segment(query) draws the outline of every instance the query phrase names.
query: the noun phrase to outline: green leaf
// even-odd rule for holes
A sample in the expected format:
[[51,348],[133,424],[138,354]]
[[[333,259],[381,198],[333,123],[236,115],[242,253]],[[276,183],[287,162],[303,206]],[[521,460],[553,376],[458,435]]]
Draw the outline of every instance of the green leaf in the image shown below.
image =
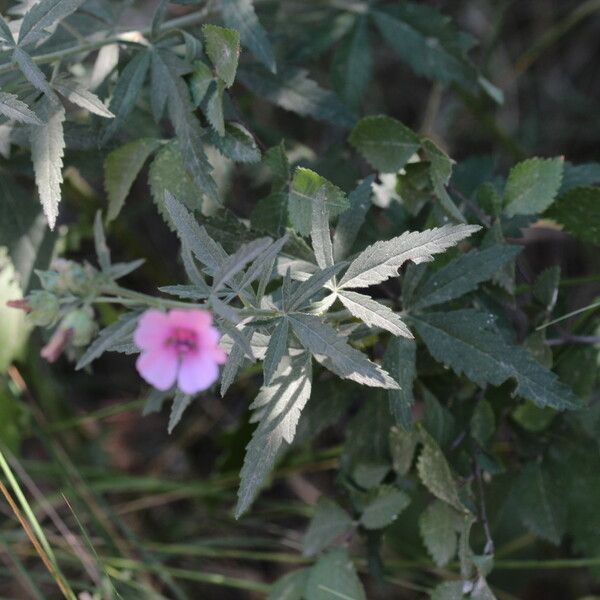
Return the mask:
[[575,187],[585,187],[600,183],[600,163],[596,162],[586,163],[575,165],[565,160],[564,167],[563,176],[559,193],[561,195]]
[[491,405],[487,400],[483,399],[477,404],[470,421],[471,436],[480,444],[485,447],[492,437],[495,431],[495,416]]
[[341,290],[337,295],[338,298],[353,316],[361,320],[366,324],[372,327],[379,327],[390,332],[396,336],[402,336],[408,338],[413,338],[412,334],[404,322],[399,315],[395,313],[388,307],[374,300],[368,296],[348,290]]
[[349,138],[349,142],[375,169],[381,172],[396,172],[402,168],[420,147],[420,141],[417,135],[410,129],[395,119],[382,115],[366,117],[360,120],[353,130]]
[[250,133],[240,125],[235,123],[225,123],[223,136],[219,136],[217,132],[211,130],[208,135],[208,141],[225,157],[235,162],[250,163],[255,163],[259,161],[261,157],[261,153],[254,139]]
[[490,279],[509,262],[514,260],[522,249],[520,246],[494,245],[480,251],[474,250],[452,261],[442,268],[434,272],[420,284],[411,300],[411,308],[421,309],[452,300],[476,289],[479,283]]
[[189,85],[191,93],[193,105],[196,107],[200,106],[206,95],[211,85],[215,80],[213,73],[209,66],[200,61],[195,61],[193,64],[193,69],[191,77],[189,79]]
[[291,185],[288,206],[290,221],[295,231],[307,237],[311,231],[313,208],[318,193],[324,194],[324,203],[330,218],[334,218],[344,211],[349,208],[349,203],[343,191],[310,169],[299,167],[295,170]]
[[127,64],[121,73],[111,99],[109,107],[110,112],[116,116],[108,125],[105,129],[100,140],[101,144],[106,143],[115,133],[121,129],[125,121],[135,106],[138,96],[140,93],[150,66],[151,52],[147,50],[142,50],[137,52]]
[[515,485],[513,492],[515,496],[517,509],[519,517],[528,530],[558,546],[565,531],[567,507],[563,499],[564,490],[558,489],[554,481],[552,481],[549,474],[543,466],[538,463],[529,463],[523,469]]
[[63,19],[74,12],[83,4],[84,0],[43,0],[33,5],[24,16],[19,32],[19,45],[24,46],[32,43],[36,41],[46,33],[43,31],[56,22]]
[[546,308],[551,310],[554,306],[556,302],[558,294],[558,288],[560,281],[560,277],[561,271],[559,266],[557,265],[544,269],[536,278],[533,285],[532,292],[536,300],[542,304]]
[[30,56],[19,47],[15,47],[13,51],[13,61],[16,62],[25,78],[37,89],[45,94],[46,97],[56,106],[60,106],[60,101],[50,86],[43,72],[35,63]]
[[201,192],[196,184],[188,174],[184,166],[182,153],[179,142],[171,142],[162,147],[156,155],[149,168],[148,181],[153,199],[160,212],[171,227],[164,205],[165,192],[168,191],[186,206],[190,211],[199,211],[201,207]]
[[[160,141],[152,138],[140,138],[112,151],[107,157],[104,163],[104,184],[108,197],[108,206],[107,217],[109,221],[114,220],[119,214],[134,182],[147,159],[160,145]],[[154,175],[156,178],[156,169]],[[177,189],[172,191],[176,193]]]
[[443,448],[451,442],[455,434],[455,421],[451,412],[444,406],[443,406],[433,394],[423,387],[424,407],[425,416],[423,424],[428,433],[432,436],[439,446]]
[[304,597],[313,600],[366,600],[366,596],[362,585],[356,573],[353,563],[345,550],[333,550],[320,558],[316,564],[311,568]]
[[600,245],[600,187],[575,187],[559,197],[545,214],[562,225],[566,230],[577,238],[585,242]]
[[392,486],[382,486],[377,489],[376,494],[366,505],[362,513],[360,521],[361,525],[367,529],[371,530],[384,528],[394,522],[398,516],[410,503],[410,498],[405,492]]
[[58,214],[58,206],[61,198],[62,168],[62,161],[65,145],[63,129],[63,123],[65,119],[65,109],[53,106],[48,99],[43,99],[39,105],[39,113],[45,122],[42,126],[35,127],[30,129],[31,154],[35,175],[36,183],[41,203],[49,225],[50,229],[54,228]]
[[337,331],[317,317],[306,314],[295,313],[289,315],[290,323],[294,332],[301,344],[311,352],[327,368],[343,378],[349,379],[361,384],[389,389],[397,389],[398,385],[383,369],[371,361],[363,354],[348,344],[345,338],[338,334]]
[[7,22],[1,14],[0,17],[0,39],[4,40],[9,46],[14,47],[15,43],[14,37]]
[[380,283],[390,278],[398,275],[398,270],[408,259],[418,264],[432,260],[434,254],[439,254],[481,228],[475,225],[445,225],[445,226],[420,232],[407,232],[399,236],[386,241],[380,241],[368,247],[355,258],[339,282],[338,288],[361,288]]
[[474,309],[466,309],[442,313],[432,313],[410,318],[413,324],[434,358],[440,362],[447,364],[459,375],[463,373],[474,382],[481,386],[489,384],[497,386],[512,378],[518,383],[515,393],[532,401],[540,407],[549,406],[559,410],[578,408],[579,404],[572,392],[568,387],[559,382],[555,374],[543,367],[522,347],[509,345],[504,338],[497,330],[492,316]]
[[225,134],[225,129],[223,100],[223,96],[225,88],[225,83],[219,80],[212,84],[206,97],[206,101],[202,106],[205,116],[213,131],[217,133],[220,138]]
[[22,102],[16,95],[9,93],[0,91],[0,113],[11,119],[18,121],[18,122],[33,125],[42,125],[42,121],[38,117],[29,107],[26,103]]
[[282,577],[273,585],[269,594],[266,600],[302,600],[310,572],[309,569],[301,569],[290,572]]
[[221,0],[220,5],[221,14],[226,25],[231,28],[239,31],[243,45],[248,47],[254,56],[272,72],[276,73],[276,61],[272,46],[268,38],[267,33],[261,25],[255,12],[253,0]]
[[106,241],[106,237],[102,222],[101,211],[98,210],[95,216],[93,228],[95,250],[100,267],[103,272],[109,272],[111,268],[111,264],[110,249],[109,249]]
[[371,206],[372,189],[372,185],[374,181],[374,176],[369,176],[362,181],[348,196],[350,207],[340,214],[334,234],[333,239],[333,250],[335,259],[340,260],[344,258],[350,253]]
[[465,52],[471,44],[467,37],[456,29],[450,19],[429,6],[410,2],[403,2],[402,4],[390,5],[373,12],[374,21],[386,41],[417,74],[445,83],[455,82],[472,89],[477,80],[477,71],[467,57]]
[[261,67],[248,67],[240,69],[239,78],[250,91],[289,111],[295,112],[303,116],[310,116],[317,120],[331,123],[345,128],[353,126],[354,118],[333,92],[323,89],[314,81],[309,78],[306,70],[295,68],[290,68],[275,75]]
[[284,301],[288,311],[293,311],[302,308],[313,296],[322,291],[322,288],[344,267],[346,263],[339,263],[321,270],[318,270],[307,279],[298,285],[287,300],[284,296]]
[[463,600],[464,597],[463,592],[463,581],[452,581],[450,582],[444,582],[436,586],[431,595],[430,600]]
[[280,363],[288,348],[289,320],[285,317],[279,320],[271,337],[265,356],[263,368],[263,377],[265,385],[269,385]]
[[172,406],[168,424],[168,433],[171,434],[176,426],[180,421],[185,411],[191,403],[192,397],[183,393],[178,391],[175,396]]
[[76,82],[68,79],[61,78],[53,81],[53,87],[63,96],[71,102],[87,110],[92,113],[105,118],[113,118],[115,116],[95,94],[90,91],[80,87]]
[[266,232],[275,235],[281,235],[285,229],[288,218],[287,205],[288,207],[288,194],[281,192],[276,192],[258,201],[251,214],[250,219],[251,225],[253,229]]
[[118,320],[101,331],[98,336],[87,349],[76,364],[76,370],[80,370],[93,362],[113,346],[127,338],[132,334],[136,327],[139,313],[128,313],[124,315]]
[[417,461],[417,471],[422,482],[433,495],[456,509],[463,515],[466,510],[459,498],[457,484],[449,465],[441,450],[435,441],[428,433],[421,429],[421,438],[423,443],[423,447]]
[[439,148],[430,140],[425,139],[422,143],[426,156],[430,162],[430,176],[435,194],[440,201],[442,207],[448,215],[457,221],[464,223],[466,220],[453,201],[446,190],[446,186],[449,182],[451,177],[453,161]]
[[286,154],[284,140],[281,140],[279,144],[271,147],[265,152],[263,159],[264,164],[268,167],[271,172],[273,177],[272,186],[272,191],[279,191],[288,185],[290,180],[290,166],[288,158]]
[[246,454],[240,476],[241,480],[238,495],[238,502],[235,513],[237,518],[247,510],[255,498],[273,466],[280,451],[292,442],[301,412],[310,396],[312,381],[311,359],[307,353],[293,358],[285,358],[280,364],[275,376],[270,385],[262,387],[251,407],[254,411],[252,422],[260,421],[246,449]]
[[553,203],[561,183],[564,163],[562,158],[547,159],[533,158],[521,162],[511,169],[506,184],[504,195],[505,212],[509,217],[522,214],[526,215],[540,213],[546,209]]
[[434,500],[423,512],[419,519],[419,530],[425,546],[438,567],[446,566],[454,557],[457,550],[458,534],[462,527],[462,517],[454,508],[442,501]]
[[171,193],[165,192],[165,208],[174,226],[181,243],[189,248],[200,262],[209,267],[215,271],[219,270],[225,263],[228,257],[223,248],[208,235],[204,227],[199,226],[197,222],[181,203]]
[[352,110],[357,110],[370,82],[373,72],[373,61],[369,36],[369,30],[368,17],[363,15],[358,17],[352,30],[339,45],[334,55],[331,70],[331,77],[333,86],[341,98],[345,101]]
[[240,48],[240,35],[236,30],[225,28],[210,24],[206,24],[202,26],[202,31],[205,43],[205,50],[207,54],[214,66],[217,74],[225,83],[229,88],[233,85],[235,78],[239,58]]
[[265,251],[270,246],[272,242],[271,238],[260,238],[241,245],[237,251],[223,262],[220,267],[214,274],[212,288],[213,293],[216,293],[236,275],[245,268],[248,263],[253,261]]
[[392,426],[389,433],[389,439],[390,453],[392,457],[393,469],[401,475],[406,475],[409,471],[412,464],[416,447],[419,440],[418,434],[414,431],[407,431],[397,426]]
[[309,527],[303,539],[303,553],[307,556],[312,556],[318,554],[338,539],[351,531],[354,526],[352,518],[336,503],[332,500],[322,495],[315,507],[315,511]]
[[311,239],[313,248],[318,266],[323,269],[333,266],[334,262],[333,257],[333,249],[329,225],[329,218],[327,206],[325,202],[327,193],[324,187],[320,187],[313,200],[312,209]]

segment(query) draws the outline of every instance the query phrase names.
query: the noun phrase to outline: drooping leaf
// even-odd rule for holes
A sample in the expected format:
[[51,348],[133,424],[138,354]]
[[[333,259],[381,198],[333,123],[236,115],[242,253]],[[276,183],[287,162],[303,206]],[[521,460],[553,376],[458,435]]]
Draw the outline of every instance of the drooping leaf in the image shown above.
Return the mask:
[[491,278],[504,266],[515,258],[521,250],[520,246],[500,245],[494,245],[480,251],[474,250],[452,261],[442,268],[434,272],[420,284],[411,300],[411,307],[420,309],[446,302],[459,297],[477,288],[478,284]]
[[256,14],[253,0],[222,0],[220,3],[220,8],[223,19],[226,25],[231,28],[239,31],[241,39],[243,45],[248,47],[254,56],[272,72],[276,73],[276,61],[272,46],[268,38],[267,33],[260,23]]
[[314,600],[331,600],[335,599],[352,600],[366,600],[365,592],[351,560],[345,550],[332,550],[320,558],[312,568],[306,586],[305,597]]
[[366,324],[372,327],[379,327],[390,332],[394,335],[412,338],[412,334],[400,316],[387,306],[376,301],[366,295],[357,293],[349,290],[341,290],[337,296],[342,303],[352,315],[361,320]]
[[202,27],[202,31],[205,43],[205,51],[213,64],[217,74],[225,83],[229,88],[233,85],[237,69],[240,50],[240,36],[237,30],[225,28],[210,24],[206,24]]
[[0,39],[4,40],[11,47],[15,45],[14,37],[7,22],[1,14],[0,16]]
[[43,35],[45,30],[56,22],[64,18],[74,12],[83,4],[84,0],[42,0],[32,6],[25,15],[19,31],[19,45],[24,46],[36,41]]
[[252,420],[259,420],[259,423],[246,450],[246,454],[240,475],[241,479],[236,510],[237,518],[248,509],[262,486],[280,451],[293,440],[300,414],[310,396],[312,375],[310,358],[306,353],[296,357],[282,360],[271,384],[262,388],[251,407],[255,410]]
[[390,374],[399,384],[399,389],[388,391],[390,411],[396,422],[406,430],[410,430],[412,421],[411,408],[414,403],[413,386],[416,373],[416,344],[414,340],[406,337],[397,337],[390,340],[384,356],[383,365]]
[[359,233],[360,229],[371,206],[372,186],[374,180],[374,176],[369,176],[362,181],[348,196],[350,208],[340,214],[333,238],[333,250],[335,260],[340,260],[346,257],[350,253]]
[[579,239],[593,244],[600,245],[600,187],[575,187],[559,197],[545,214],[559,223],[570,233]]
[[339,505],[329,498],[322,496],[316,505],[314,514],[303,540],[303,553],[307,556],[312,556],[319,553],[342,536],[348,533],[353,527],[353,521],[346,511],[342,509]]
[[35,174],[35,178],[40,198],[50,229],[54,228],[58,214],[58,206],[61,198],[62,168],[62,161],[65,145],[63,129],[63,123],[65,119],[65,110],[52,105],[49,100],[43,99],[39,105],[39,113],[45,122],[42,126],[35,127],[30,130],[31,154]]
[[348,344],[345,338],[339,335],[335,329],[325,323],[318,317],[305,314],[296,313],[288,315],[293,331],[302,345],[310,351],[325,366],[341,377],[353,380],[360,384],[391,389],[397,389],[398,385],[383,369],[371,361],[363,354]]
[[465,374],[469,379],[482,386],[489,384],[497,386],[509,379],[515,379],[517,383],[515,393],[532,401],[540,407],[548,406],[560,410],[577,408],[579,403],[569,388],[560,382],[554,374],[540,365],[523,347],[509,345],[495,327],[494,317],[474,309],[465,309],[442,313],[431,313],[411,318],[411,322],[435,359],[450,366],[458,374]]
[[410,502],[409,496],[403,491],[392,486],[381,486],[370,501],[366,505],[362,513],[360,521],[361,525],[367,529],[371,530],[384,528],[394,522],[399,514],[407,507]]
[[507,179],[504,195],[505,212],[508,216],[534,214],[542,212],[552,204],[561,184],[564,162],[562,158],[547,159],[533,158],[521,162],[512,168]]
[[456,554],[458,538],[457,534],[461,530],[462,519],[460,514],[448,504],[439,500],[434,500],[423,512],[419,519],[419,530],[424,543],[435,564],[440,567],[447,565]]
[[101,331],[98,336],[87,349],[76,364],[76,370],[84,368],[98,358],[112,346],[120,342],[132,334],[137,324],[139,313],[136,312],[132,313],[128,313]]
[[293,228],[301,235],[308,236],[311,231],[313,207],[318,193],[322,193],[324,197],[324,203],[330,219],[349,208],[349,203],[343,191],[310,169],[298,167],[295,172],[290,188],[288,207],[289,218]]
[[26,103],[20,100],[17,95],[5,92],[0,92],[0,113],[11,119],[18,121],[18,122],[33,125],[42,125],[42,121],[38,117],[29,107]]
[[[106,218],[110,221],[116,218],[120,212],[131,187],[149,156],[159,147],[161,141],[151,138],[140,138],[112,151],[107,157],[104,164],[104,184],[108,197],[109,204]],[[172,191],[176,193],[177,189]]]
[[362,156],[376,169],[381,172],[396,172],[404,166],[420,146],[420,140],[414,132],[397,120],[383,115],[365,117],[360,120],[351,133],[349,141]]
[[254,93],[287,110],[298,113],[303,116],[310,116],[317,120],[328,122],[341,127],[351,127],[354,122],[353,116],[333,92],[321,88],[316,82],[309,78],[306,70],[295,68],[290,68],[275,75],[271,73],[266,69],[258,66],[254,67],[247,66],[240,70],[238,76],[242,83]]
[[390,240],[377,242],[367,248],[352,262],[339,282],[338,288],[354,288],[367,287],[397,276],[398,270],[403,263],[410,260],[417,264],[431,260],[433,255],[444,251],[481,228],[475,225],[446,225],[440,228],[432,229],[421,232],[408,232]]

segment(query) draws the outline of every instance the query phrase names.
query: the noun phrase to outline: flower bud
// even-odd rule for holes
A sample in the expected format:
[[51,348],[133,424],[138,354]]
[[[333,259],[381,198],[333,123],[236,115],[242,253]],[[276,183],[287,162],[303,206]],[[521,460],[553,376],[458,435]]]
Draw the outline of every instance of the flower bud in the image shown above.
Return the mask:
[[90,307],[73,310],[67,314],[61,323],[60,328],[73,330],[72,342],[73,346],[85,346],[90,342],[96,332],[97,326],[94,320],[94,313]]
[[51,325],[57,318],[59,310],[59,302],[57,297],[48,291],[38,290],[31,293],[27,298],[27,303],[30,310],[28,318],[34,325],[43,327]]
[[51,270],[42,271],[37,269],[36,272],[44,289],[49,292],[60,295],[66,291],[66,285],[59,272]]

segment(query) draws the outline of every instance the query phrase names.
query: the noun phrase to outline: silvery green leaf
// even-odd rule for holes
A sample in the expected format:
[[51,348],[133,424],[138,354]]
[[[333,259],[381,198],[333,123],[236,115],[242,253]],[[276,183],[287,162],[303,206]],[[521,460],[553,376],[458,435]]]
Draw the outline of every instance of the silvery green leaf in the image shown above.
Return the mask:
[[391,524],[397,517],[410,503],[410,498],[405,492],[395,487],[386,485],[378,488],[375,496],[366,504],[361,516],[360,523],[368,530],[381,529]]
[[281,577],[273,585],[266,600],[301,600],[305,597],[304,594],[310,570],[307,568],[293,571]]
[[129,274],[137,269],[145,263],[145,259],[136,259],[138,260],[131,261],[124,263],[119,263],[113,264],[110,268],[108,272],[111,277],[116,280],[125,276]]
[[153,388],[149,393],[145,404],[142,411],[142,416],[147,416],[147,415],[160,412],[165,400],[172,394],[169,392],[164,392]]
[[333,239],[333,251],[335,260],[339,260],[344,258],[350,253],[370,207],[371,207],[372,187],[374,180],[374,176],[369,176],[362,181],[348,196],[350,207],[339,216]]
[[345,549],[334,549],[319,558],[316,564],[312,568],[306,586],[305,598],[312,600],[366,600],[366,595],[353,563]]
[[239,287],[243,289],[262,276],[265,270],[271,272],[273,268],[273,262],[277,257],[288,240],[288,236],[287,234],[274,242],[263,251],[254,261],[242,278]]
[[228,258],[215,273],[212,287],[213,293],[216,293],[249,263],[253,261],[269,247],[270,247],[272,242],[271,238],[260,238],[241,245],[237,252]]
[[220,8],[223,19],[227,26],[240,32],[240,35],[243,45],[248,47],[254,56],[272,72],[276,73],[276,60],[272,47],[265,30],[260,23],[256,14],[252,0],[221,0],[220,4]]
[[88,365],[114,346],[119,343],[132,334],[135,329],[139,313],[127,313],[117,321],[104,329],[99,334],[79,360],[76,366],[77,370],[81,369]]
[[239,370],[243,364],[245,359],[245,353],[239,344],[234,344],[229,354],[226,362],[221,373],[221,385],[220,392],[222,397],[224,397],[227,391],[233,382]]
[[410,260],[417,264],[432,260],[434,254],[438,254],[482,228],[476,225],[446,225],[442,227],[426,230],[422,232],[408,232],[390,240],[377,242],[368,247],[356,257],[350,265],[338,284],[338,288],[355,288],[368,287],[398,275],[398,270],[406,261]]
[[53,82],[53,87],[63,96],[73,103],[99,116],[106,118],[113,118],[115,116],[95,94],[90,91],[80,87],[74,81],[61,78]]
[[310,298],[323,289],[326,284],[340,271],[348,264],[343,262],[315,272],[307,279],[298,285],[291,294],[287,304],[288,310],[292,311],[300,308],[311,299]]
[[178,391],[175,396],[172,406],[168,426],[168,432],[170,435],[181,419],[185,411],[190,404],[192,399],[192,397],[183,393]]
[[213,64],[216,72],[220,79],[230,88],[233,84],[235,79],[240,51],[240,35],[237,30],[225,28],[210,24],[205,24],[202,28],[202,32],[205,44],[204,48],[207,55]]
[[[252,344],[251,338],[248,338],[247,333],[243,327],[238,327],[227,320],[220,313],[220,315],[224,320],[220,323],[220,327],[224,333],[232,339],[234,343],[242,349],[246,357],[247,357],[254,362],[256,360],[256,356]],[[216,308],[214,312],[217,312]]]
[[186,299],[206,299],[210,294],[210,288],[206,287],[206,289],[201,288],[196,285],[174,285],[172,286],[163,286],[158,288],[161,292],[181,298]]
[[409,431],[412,423],[411,407],[414,403],[413,387],[416,374],[416,340],[403,337],[396,337],[389,341],[383,361],[383,366],[399,384],[399,390],[388,390],[388,396],[390,411],[396,421],[404,430]]
[[238,310],[223,301],[217,296],[211,293],[208,301],[214,312],[227,322],[230,324],[236,325],[240,323],[242,319],[239,314]]
[[2,114],[9,118],[22,123],[33,125],[42,125],[43,123],[33,111],[29,107],[26,103],[20,100],[16,95],[9,93],[0,91],[0,114]]
[[442,268],[434,272],[419,285],[412,299],[411,307],[420,309],[452,300],[476,289],[478,284],[491,278],[509,262],[515,259],[522,249],[518,246],[502,245],[495,245],[479,251],[473,250],[452,261]]
[[372,327],[379,327],[388,331],[397,336],[401,336],[409,338],[413,338],[412,334],[399,315],[395,313],[388,307],[374,300],[368,296],[348,290],[343,290],[338,293],[338,297],[345,307],[349,310],[352,315],[361,320],[366,324]]
[[325,496],[321,496],[318,501],[315,507],[315,511],[310,523],[309,527],[303,539],[303,554],[307,556],[312,556],[317,554],[326,548],[337,539],[346,534],[354,527],[353,521],[346,511],[341,508],[338,504]]
[[333,266],[334,262],[333,257],[333,249],[329,225],[329,216],[327,206],[325,201],[327,193],[323,186],[315,194],[312,206],[311,235],[312,244],[318,266],[323,269]]
[[289,315],[290,323],[295,334],[301,344],[329,369],[341,377],[353,380],[360,384],[391,389],[397,389],[398,385],[383,369],[371,361],[363,354],[348,344],[346,339],[339,335],[336,330],[319,318],[311,315],[297,313]]
[[266,353],[263,367],[264,371],[263,376],[265,385],[269,385],[281,361],[287,350],[288,335],[289,329],[289,321],[285,316],[278,321],[271,337]]
[[74,12],[83,4],[84,0],[42,0],[33,5],[24,16],[19,32],[19,38],[18,42],[21,47],[34,42],[43,35],[45,29]]
[[7,22],[1,14],[0,17],[0,39],[5,41],[9,46],[14,46],[15,42],[14,37]]
[[210,288],[207,284],[203,275],[200,271],[189,248],[186,244],[182,244],[181,249],[181,258],[187,277],[192,284],[204,293],[210,295]]
[[435,500],[422,512],[419,521],[419,528],[422,539],[429,553],[437,566],[442,567],[455,557],[457,548],[458,534],[462,526],[462,515],[449,505],[439,500]]
[[63,129],[63,123],[65,119],[65,109],[53,106],[48,99],[44,98],[39,105],[39,112],[45,122],[42,126],[34,127],[30,129],[31,154],[39,196],[50,228],[54,228],[58,214],[58,206],[61,198],[62,168],[62,160],[65,145]]
[[109,270],[111,265],[110,252],[106,240],[105,233],[102,222],[101,211],[97,211],[95,217],[93,229],[94,237],[95,249],[100,267],[105,272]]
[[222,137],[213,130],[209,131],[207,140],[225,157],[235,162],[250,163],[255,163],[260,160],[261,154],[254,138],[247,130],[237,123],[225,123]]
[[223,248],[208,235],[204,227],[201,227],[188,211],[168,190],[165,194],[165,207],[167,212],[170,217],[182,244],[188,247],[193,253],[199,261],[215,271],[219,270],[226,262],[228,257]]
[[110,152],[104,163],[104,185],[107,192],[109,204],[107,214],[107,220],[111,221],[118,216],[128,195],[132,185],[149,156],[160,146],[160,141],[152,138],[140,138]]
[[251,408],[260,410],[261,419],[247,447],[243,466],[240,475],[241,479],[236,510],[236,518],[248,509],[261,488],[279,453],[293,441],[300,414],[310,396],[312,381],[311,360],[309,354],[302,354],[296,357],[283,359],[270,385],[262,387]]
[[19,47],[15,47],[13,51],[13,60],[16,62],[25,78],[37,89],[43,92],[46,96],[54,105],[59,106],[60,102],[54,91],[50,86],[43,72],[35,63],[30,56]]

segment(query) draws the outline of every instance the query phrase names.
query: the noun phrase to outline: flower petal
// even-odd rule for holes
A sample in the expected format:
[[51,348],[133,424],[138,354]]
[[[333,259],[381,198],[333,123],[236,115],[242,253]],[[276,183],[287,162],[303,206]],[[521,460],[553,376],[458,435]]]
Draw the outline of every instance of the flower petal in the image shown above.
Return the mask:
[[136,345],[143,350],[149,350],[161,348],[165,339],[168,337],[171,327],[169,323],[168,316],[164,313],[155,309],[149,309],[139,319],[133,338]]
[[212,317],[211,313],[205,310],[196,309],[192,310],[183,310],[174,309],[169,311],[168,316],[170,326],[173,327],[189,329],[195,331],[200,334],[212,325]]
[[210,387],[217,379],[219,374],[219,370],[216,362],[209,356],[198,354],[185,356],[180,365],[178,380],[178,386],[181,391],[187,394],[193,394],[204,390]]
[[139,356],[136,362],[136,367],[142,378],[156,388],[163,391],[167,390],[176,382],[178,363],[176,353],[162,349],[144,352]]

